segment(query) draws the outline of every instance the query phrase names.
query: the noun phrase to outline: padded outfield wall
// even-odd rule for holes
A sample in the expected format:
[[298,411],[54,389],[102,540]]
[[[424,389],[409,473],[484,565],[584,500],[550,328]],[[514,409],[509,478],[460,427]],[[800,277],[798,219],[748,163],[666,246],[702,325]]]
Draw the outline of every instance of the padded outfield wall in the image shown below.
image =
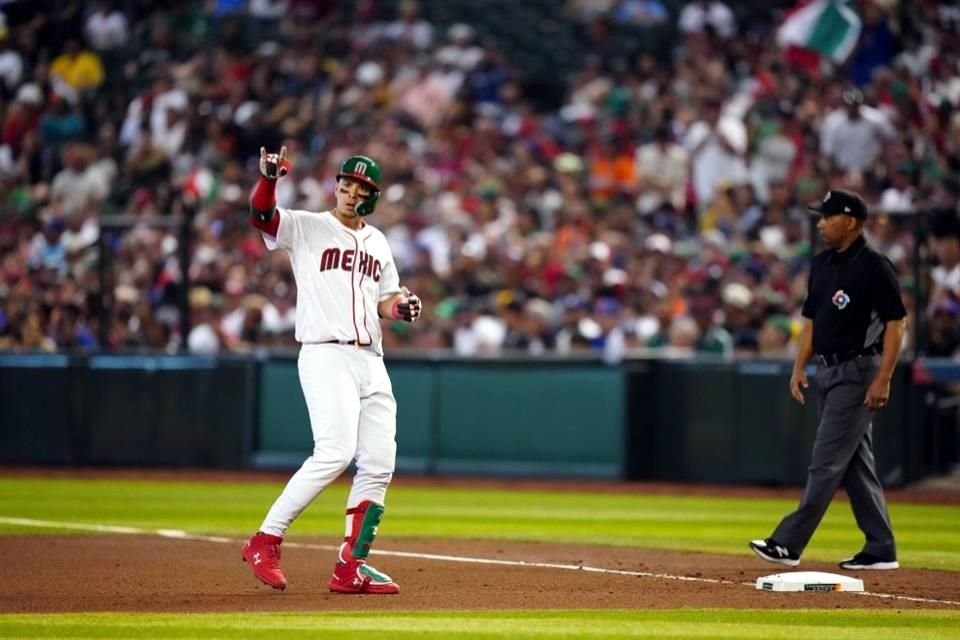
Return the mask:
[[[472,360],[438,357],[395,357],[387,360],[398,403],[398,468],[401,472],[582,477],[778,485],[802,484],[817,421],[813,401],[801,408],[788,394],[789,361],[631,360],[611,367],[596,359],[525,358]],[[296,468],[311,451],[312,439],[293,357],[85,356],[1,354],[0,359],[0,402],[5,409],[0,420],[0,462],[87,465]],[[933,415],[939,380],[960,376],[954,363],[931,361],[914,366],[900,364],[895,375],[891,405],[874,420],[878,469],[886,485],[900,485],[942,470],[951,461],[944,458]],[[912,379],[919,369],[922,385]]]

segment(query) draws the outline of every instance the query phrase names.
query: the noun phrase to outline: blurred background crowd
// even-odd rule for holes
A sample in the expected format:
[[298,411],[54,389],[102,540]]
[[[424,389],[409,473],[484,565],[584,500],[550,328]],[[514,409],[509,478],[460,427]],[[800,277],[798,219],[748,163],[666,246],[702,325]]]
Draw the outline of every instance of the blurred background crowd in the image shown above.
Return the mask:
[[371,222],[387,234],[405,284],[423,298],[426,312],[420,323],[385,327],[386,348],[452,349],[458,354],[599,352],[614,360],[634,351],[784,356],[792,353],[811,253],[820,249],[805,205],[832,187],[855,188],[873,207],[867,237],[895,263],[912,319],[908,350],[950,358],[960,345],[960,8],[956,2],[879,0],[819,2],[853,28],[852,48],[843,52],[785,39],[786,28],[811,2],[624,0],[286,0],[58,1],[0,1],[0,350],[126,350],[224,352],[292,346],[296,288],[286,255],[269,253],[246,219],[259,148],[289,146],[295,169],[278,187],[280,206],[320,211],[332,208],[335,169],[346,155],[365,152],[384,166],[383,196]]

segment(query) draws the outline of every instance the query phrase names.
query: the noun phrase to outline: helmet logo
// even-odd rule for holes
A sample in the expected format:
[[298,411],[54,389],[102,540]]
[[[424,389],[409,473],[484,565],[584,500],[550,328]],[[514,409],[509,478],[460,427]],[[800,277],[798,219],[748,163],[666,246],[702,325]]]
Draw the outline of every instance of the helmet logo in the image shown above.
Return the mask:
[[358,161],[355,165],[354,172],[359,175],[366,175],[367,168],[367,164],[363,162]]

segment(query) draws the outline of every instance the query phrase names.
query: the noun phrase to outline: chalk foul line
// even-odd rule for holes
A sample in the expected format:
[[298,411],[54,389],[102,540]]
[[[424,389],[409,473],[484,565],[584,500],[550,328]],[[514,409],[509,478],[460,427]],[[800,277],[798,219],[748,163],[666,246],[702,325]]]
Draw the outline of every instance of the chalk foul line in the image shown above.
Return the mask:
[[[581,571],[591,573],[699,583],[755,586],[753,582],[741,582],[721,579],[589,566],[588,565],[525,561],[376,549],[370,553],[379,556],[462,563],[561,570]],[[0,524],[28,527],[72,530],[129,535],[159,536],[164,538],[225,544],[242,544],[242,540],[228,537],[193,534],[179,529],[152,529],[91,523],[64,522],[0,516]],[[862,596],[911,602],[960,606],[960,601],[955,601],[865,591],[852,593]],[[329,551],[336,551],[340,546],[308,543],[284,542],[284,547]]]

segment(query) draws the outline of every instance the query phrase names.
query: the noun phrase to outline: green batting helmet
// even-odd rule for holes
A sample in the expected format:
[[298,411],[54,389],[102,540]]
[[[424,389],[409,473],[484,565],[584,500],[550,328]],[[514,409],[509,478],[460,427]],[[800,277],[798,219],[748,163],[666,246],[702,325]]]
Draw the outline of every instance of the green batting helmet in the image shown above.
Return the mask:
[[356,155],[348,158],[343,162],[336,177],[338,181],[342,178],[346,177],[360,181],[369,186],[372,190],[371,196],[358,203],[355,211],[362,216],[368,215],[374,211],[380,195],[380,186],[382,175],[379,165],[372,159],[366,156]]

